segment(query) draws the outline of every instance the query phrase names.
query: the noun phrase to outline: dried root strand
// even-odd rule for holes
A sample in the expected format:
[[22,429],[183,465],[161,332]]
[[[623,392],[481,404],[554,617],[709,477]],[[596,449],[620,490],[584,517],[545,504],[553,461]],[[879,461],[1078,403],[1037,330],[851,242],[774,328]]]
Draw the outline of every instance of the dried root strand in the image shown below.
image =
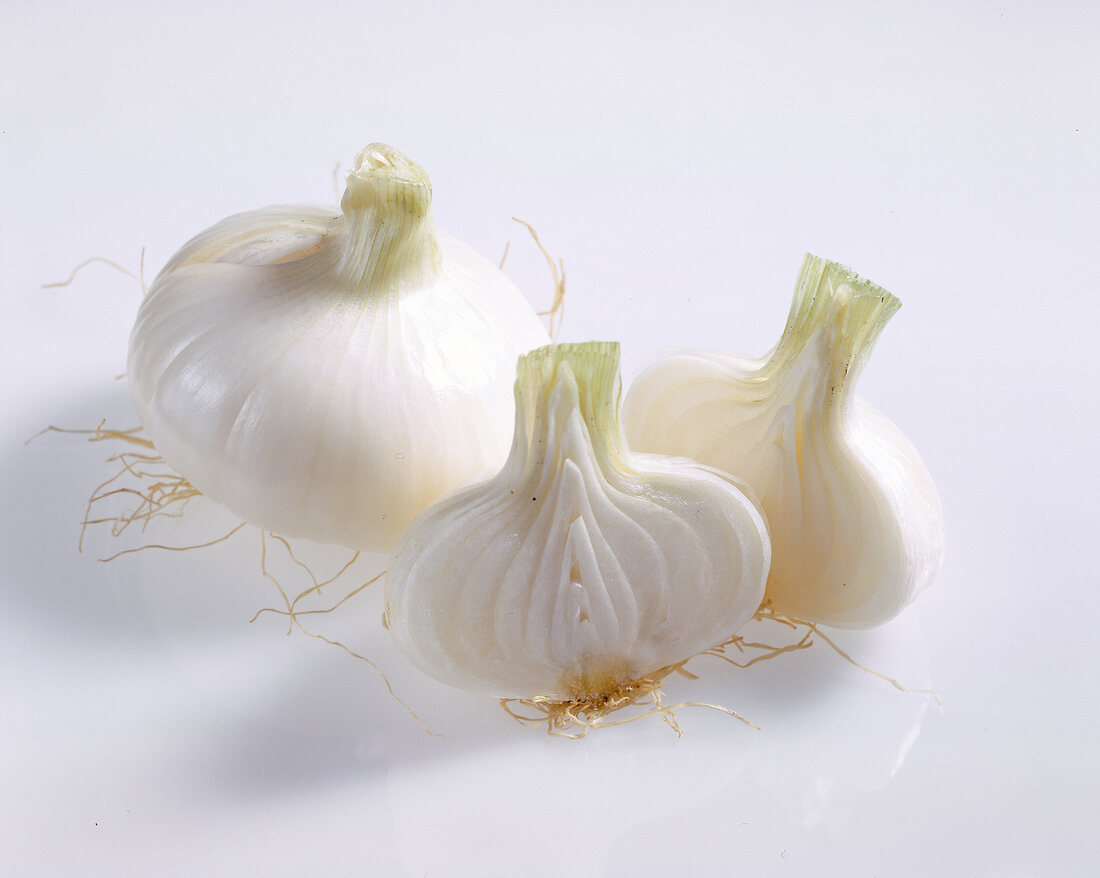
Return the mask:
[[[352,598],[377,581],[385,574],[385,570],[359,585],[331,606],[323,609],[298,609],[298,605],[305,599],[312,595],[319,595],[324,587],[334,583],[342,577],[359,558],[360,554],[357,550],[346,563],[333,575],[320,581],[310,566],[297,557],[288,541],[283,537],[261,530],[261,570],[264,576],[275,585],[284,603],[284,608],[267,607],[259,610],[250,621],[255,621],[261,614],[268,613],[287,616],[288,620],[288,634],[296,627],[301,627],[299,616],[331,613]],[[274,540],[282,545],[292,563],[305,572],[311,583],[309,587],[291,598],[280,581],[271,571],[268,564],[268,539]]]
[[[806,649],[812,646],[811,631],[806,631],[798,641],[783,645],[778,645],[746,640],[742,635],[735,635],[725,642],[703,652],[698,655],[718,658],[738,668],[746,669],[760,662],[774,659],[785,653]],[[742,659],[734,658],[727,654],[728,649],[735,649]],[[754,618],[759,621],[761,617],[759,612]]]
[[[804,627],[806,632],[799,644],[814,635],[819,638],[840,657],[853,666],[888,683],[902,693],[927,696],[935,702],[941,713],[946,714],[944,702],[936,690],[930,689],[907,687],[896,679],[866,666],[856,660],[820,629],[817,623],[777,613],[769,608],[761,608],[755,616],[756,620],[770,620],[794,628]],[[808,640],[806,647],[811,646],[814,641]],[[799,645],[792,648],[806,648]]]
[[207,542],[182,546],[171,546],[160,544],[145,544],[140,546],[119,551],[105,558],[97,559],[102,562],[110,562],[121,556],[154,549],[176,552],[189,551],[210,547],[228,540],[248,524],[242,520],[239,524],[226,533]]
[[[165,464],[148,438],[143,435],[141,428],[117,429],[106,428],[104,420],[94,429],[69,429],[51,425],[28,439],[28,443],[49,432],[88,436],[88,442],[113,441],[136,447],[141,450],[119,452],[107,458],[107,462],[117,464],[119,470],[92,490],[86,504],[77,548],[82,552],[89,527],[108,526],[113,537],[119,537],[135,525],[142,533],[158,518],[181,518],[189,501],[200,494],[195,487]],[[172,548],[159,545],[149,545],[134,549],[126,549],[102,560],[108,560],[146,548]],[[229,538],[239,527],[222,537],[201,546],[210,545]],[[115,511],[120,502],[124,508]]]
[[137,427],[124,430],[104,429],[105,419],[94,429],[75,429],[63,428],[52,425],[46,427],[26,440],[24,444],[29,444],[36,439],[50,432],[77,435],[89,435],[89,442],[94,442],[112,439],[139,445],[150,450],[154,449],[152,441],[141,435],[143,428]]
[[531,224],[514,216],[512,220],[526,227],[532,238],[544,257],[550,270],[553,281],[554,295],[550,308],[545,311],[538,312],[539,316],[545,316],[549,318],[549,333],[552,340],[556,340],[560,328],[563,315],[566,282],[564,262],[559,258],[556,262],[543,245],[536,231]]
[[[156,518],[182,518],[188,502],[201,493],[185,479],[169,469],[140,428],[121,430],[106,428],[103,421],[94,430],[48,427],[29,439],[27,443],[48,432],[89,436],[90,442],[115,441],[138,447],[141,451],[124,451],[111,455],[106,461],[120,465],[117,472],[94,489],[86,504],[79,544],[82,550],[88,528],[108,524],[112,536],[117,538],[136,524],[143,533]],[[427,734],[437,736],[394,690],[387,676],[373,661],[342,643],[308,628],[301,617],[331,613],[379,580],[385,571],[358,585],[328,607],[303,609],[301,603],[312,596],[321,595],[324,588],[347,578],[360,553],[356,552],[330,576],[322,579],[296,554],[288,539],[261,530],[260,568],[263,576],[275,584],[285,608],[270,607],[259,610],[250,621],[268,612],[287,616],[289,636],[296,629],[306,635],[337,647],[371,667],[381,678],[389,693],[413,718]],[[309,585],[292,598],[268,565],[268,540],[281,544],[294,568],[305,574]],[[178,552],[210,547],[226,541],[245,528],[247,522],[241,521],[225,534],[205,542],[183,546],[150,543],[121,550],[99,561],[110,562],[121,556],[153,549]],[[120,512],[98,513],[102,505],[113,501],[129,504]]]
[[[264,612],[288,617],[287,636],[297,630],[307,636],[341,649],[350,656],[368,665],[381,679],[391,697],[402,706],[427,735],[443,737],[429,728],[411,706],[396,693],[387,675],[374,661],[339,641],[308,628],[302,617],[330,614],[386,575],[384,570],[354,588],[329,606],[315,609],[298,609],[299,602],[310,596],[321,594],[323,588],[345,578],[349,570],[359,557],[358,551],[332,575],[321,580],[309,565],[297,557],[288,541],[284,538],[261,530],[261,569],[263,576],[274,584],[284,603],[284,608],[268,607],[260,609],[249,622],[255,622]],[[303,571],[312,584],[292,598],[280,580],[270,568],[268,561],[268,539],[273,540],[282,546],[293,565]]]
[[[96,487],[87,501],[79,543],[81,551],[89,526],[109,525],[112,536],[118,537],[135,524],[144,532],[156,517],[182,518],[187,502],[200,494],[189,482],[173,473],[148,470],[139,466],[141,462],[155,462],[155,458],[136,458],[126,455],[120,455],[110,459],[123,465],[120,473]],[[136,504],[118,513],[95,517],[94,511],[101,504],[112,499],[134,499]],[[139,487],[122,486],[110,488],[120,477],[129,474],[139,482]]]
[[144,275],[145,249],[143,246],[140,255],[139,270],[136,274],[123,266],[107,258],[98,256],[91,257],[78,264],[72,271],[67,279],[63,281],[42,284],[41,289],[51,289],[65,287],[71,284],[79,272],[86,267],[94,263],[102,263],[127,276],[132,278],[140,284],[143,296],[147,293],[147,286]]
[[[542,243],[534,227],[529,223],[513,216],[513,221],[522,225],[526,228],[545,259],[551,273],[553,284],[553,297],[550,307],[546,310],[537,312],[539,317],[548,317],[548,331],[552,341],[556,341],[560,331],[564,308],[566,285],[565,267],[562,258],[555,261]],[[507,242],[499,263],[498,268],[502,269],[507,258],[511,242]]]

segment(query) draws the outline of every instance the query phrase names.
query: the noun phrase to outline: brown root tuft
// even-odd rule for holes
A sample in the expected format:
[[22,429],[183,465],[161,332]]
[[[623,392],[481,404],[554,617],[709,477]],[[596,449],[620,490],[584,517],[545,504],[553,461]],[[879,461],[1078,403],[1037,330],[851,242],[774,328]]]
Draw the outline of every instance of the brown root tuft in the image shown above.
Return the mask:
[[[684,671],[685,661],[659,670],[638,679],[619,684],[616,688],[578,693],[566,700],[542,696],[500,699],[500,706],[518,722],[531,728],[545,725],[548,735],[570,739],[581,739],[592,729],[620,725],[656,716],[660,716],[679,737],[683,737],[683,730],[677,721],[676,711],[686,707],[702,707],[719,711],[739,720],[754,729],[760,728],[738,713],[722,706],[703,702],[681,702],[671,705],[664,704],[662,686],[665,679],[672,673],[680,673],[690,677],[695,676]],[[647,699],[652,703],[650,708],[619,719],[609,720],[608,716],[620,710],[640,705]],[[519,713],[513,705],[542,715],[534,716]]]
[[[909,688],[891,677],[869,668],[855,660],[813,622],[784,615],[764,606],[755,615],[753,621],[771,623],[787,630],[794,639],[776,644],[747,639],[739,634],[682,662],[668,666],[636,680],[592,687],[580,686],[572,697],[565,699],[542,696],[500,699],[500,706],[518,722],[529,727],[545,727],[549,735],[573,739],[583,738],[590,730],[623,724],[656,716],[661,717],[679,737],[684,734],[674,711],[691,705],[721,711],[755,729],[759,727],[731,709],[706,702],[681,702],[671,705],[663,704],[662,684],[673,673],[694,680],[700,675],[686,669],[688,663],[704,657],[718,658],[738,668],[745,669],[790,653],[811,648],[818,637],[839,656],[852,665],[889,683],[900,692],[930,696],[943,712],[943,701],[934,690]],[[650,708],[620,719],[608,720],[608,716],[619,710],[643,706],[647,698],[651,703]]]

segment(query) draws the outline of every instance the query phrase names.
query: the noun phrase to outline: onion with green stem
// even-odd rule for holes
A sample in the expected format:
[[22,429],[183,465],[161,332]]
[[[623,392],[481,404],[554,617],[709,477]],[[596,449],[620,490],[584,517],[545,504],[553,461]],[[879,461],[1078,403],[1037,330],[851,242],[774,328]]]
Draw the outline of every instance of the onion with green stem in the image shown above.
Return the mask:
[[773,546],[773,558],[765,606],[792,617],[838,627],[859,628],[877,625],[895,616],[934,579],[944,553],[943,513],[933,480],[912,443],[885,416],[854,394],[854,386],[881,331],[901,304],[893,295],[837,264],[808,255],[801,272],[786,327],[777,346],[763,358],[752,358],[702,351],[668,356],[645,369],[630,388],[624,403],[624,426],[632,448],[686,456],[743,478],[759,497],[768,520]]
[[387,619],[401,649],[425,672],[455,686],[505,699],[535,700],[592,717],[652,692],[663,676],[693,656],[729,639],[758,610],[771,557],[766,525],[753,499],[730,476],[687,460],[632,453],[624,444],[619,422],[619,350],[616,342],[548,346],[521,357],[515,386],[516,420],[511,456],[498,475],[440,498],[417,517],[394,550],[386,580]]
[[387,553],[416,513],[443,492],[500,466],[507,454],[513,411],[510,388],[516,357],[550,339],[530,305],[502,273],[467,246],[437,232],[431,214],[432,187],[424,170],[391,147],[374,143],[356,157],[340,207],[277,206],[230,217],[191,240],[164,266],[142,303],[130,340],[128,376],[142,425],[165,460],[199,490],[253,524],[281,534]]

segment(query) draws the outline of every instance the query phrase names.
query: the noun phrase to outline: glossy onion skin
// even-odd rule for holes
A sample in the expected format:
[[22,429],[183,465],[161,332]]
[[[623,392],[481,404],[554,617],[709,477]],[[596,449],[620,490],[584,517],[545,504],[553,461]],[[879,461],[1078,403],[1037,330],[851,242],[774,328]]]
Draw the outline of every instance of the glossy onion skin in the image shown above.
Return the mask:
[[318,207],[274,207],[230,217],[194,238],[162,270],[143,301],[131,336],[128,375],[141,421],[163,458],[201,491],[253,524],[283,535],[388,552],[416,513],[443,492],[499,467],[507,454],[513,411],[510,388],[516,356],[549,340],[544,328],[520,292],[496,269],[467,246],[435,232],[430,213],[431,186],[423,170],[391,148],[376,144],[360,153],[339,211]]
[[517,424],[510,458],[498,476],[437,500],[413,522],[392,556],[387,577],[387,617],[399,645],[426,673],[455,686],[500,697],[570,698],[637,679],[725,641],[754,614],[762,599],[770,552],[765,524],[756,505],[730,477],[688,461],[631,453],[623,443],[618,416],[618,345],[610,343],[551,346],[522,358],[516,383]]
[[901,304],[895,297],[838,265],[808,255],[802,271],[785,333],[775,350],[761,359],[695,351],[664,358],[643,371],[629,390],[624,405],[624,428],[632,447],[653,452],[684,455],[742,478],[753,488],[765,511],[773,544],[773,560],[765,605],[794,617],[838,627],[867,628],[891,619],[933,580],[944,553],[942,510],[934,482],[914,447],[892,422],[853,393],[855,384],[881,330]]

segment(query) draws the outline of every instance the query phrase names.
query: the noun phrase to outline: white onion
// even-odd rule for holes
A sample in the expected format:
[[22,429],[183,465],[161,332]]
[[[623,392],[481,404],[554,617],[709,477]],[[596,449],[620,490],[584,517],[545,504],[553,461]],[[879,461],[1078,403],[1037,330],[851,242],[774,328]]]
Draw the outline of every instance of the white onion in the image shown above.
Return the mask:
[[512,454],[498,476],[437,500],[414,521],[393,553],[387,576],[387,618],[400,647],[428,674],[458,687],[501,697],[563,699],[598,705],[635,682],[729,639],[755,612],[762,600],[770,553],[765,523],[753,501],[726,475],[685,460],[630,453],[623,441],[619,424],[619,348],[614,342],[551,346],[530,353],[520,361],[516,386],[517,417]]
[[624,427],[631,446],[640,450],[683,455],[744,478],[762,501],[774,548],[765,604],[795,617],[841,627],[868,627],[897,615],[935,577],[944,553],[942,510],[934,482],[913,446],[893,423],[855,395],[853,387],[882,329],[901,304],[894,296],[838,265],[808,255],[803,267],[786,328],[778,345],[764,358],[739,357],[713,352],[695,352],[666,357],[644,371],[629,390],[624,405]]
[[498,270],[465,245],[435,232],[431,214],[431,186],[425,171],[392,148],[377,143],[359,153],[338,211],[319,207],[272,207],[230,217],[194,238],[176,254],[157,277],[141,307],[131,336],[128,375],[141,421],[163,458],[203,493],[255,524],[283,535],[388,552],[414,515],[441,493],[500,466],[506,456],[513,415],[510,385],[517,356],[549,339],[528,302]]

